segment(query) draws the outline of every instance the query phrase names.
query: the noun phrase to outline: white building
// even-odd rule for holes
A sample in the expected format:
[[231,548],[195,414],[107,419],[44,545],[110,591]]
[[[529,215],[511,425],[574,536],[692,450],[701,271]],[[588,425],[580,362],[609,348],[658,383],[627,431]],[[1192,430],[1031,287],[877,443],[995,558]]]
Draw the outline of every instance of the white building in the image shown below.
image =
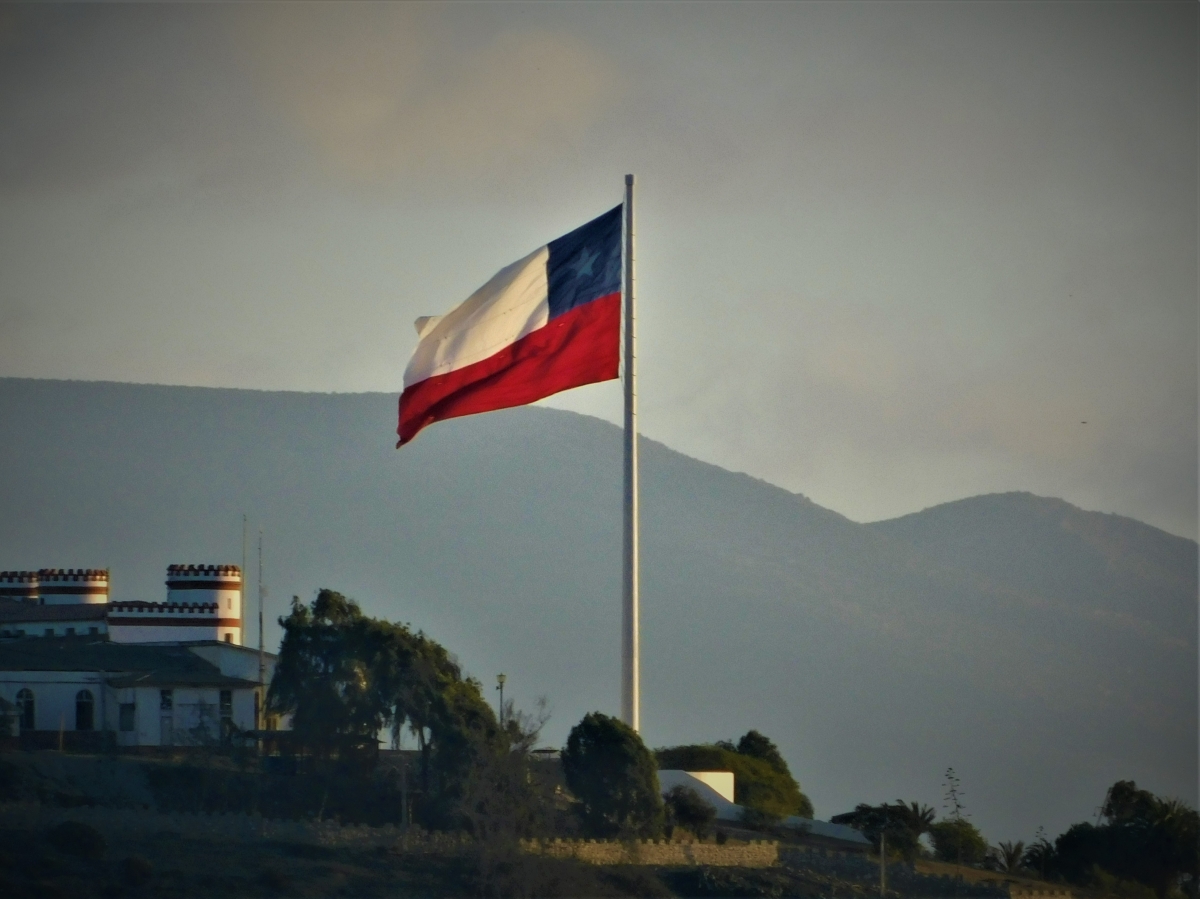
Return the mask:
[[52,569],[0,572],[0,701],[14,704],[17,714],[0,717],[22,744],[32,747],[115,745],[132,747],[206,744],[228,740],[233,733],[261,728],[262,684],[269,684],[276,656],[242,647],[243,584],[241,568],[234,565],[172,565],[167,568],[166,601],[110,600],[107,569]]
[[[258,652],[218,640],[174,645],[124,644],[102,638],[78,636],[10,641],[0,644],[0,698],[16,706],[16,722],[21,744],[35,748],[62,745],[81,748],[103,745],[107,731],[114,744],[127,747],[220,744],[237,732],[257,729],[263,693],[258,682]],[[275,656],[264,654],[266,684],[274,670]]]
[[[690,789],[714,809],[718,821],[737,824],[742,819],[744,808],[734,802],[735,792],[735,774],[729,771],[687,771],[675,769],[659,769],[658,774],[661,794],[665,797],[672,788],[679,786]],[[796,830],[800,843],[841,853],[864,854],[870,847],[870,841],[859,831],[849,826],[790,815],[779,822],[781,826]]]

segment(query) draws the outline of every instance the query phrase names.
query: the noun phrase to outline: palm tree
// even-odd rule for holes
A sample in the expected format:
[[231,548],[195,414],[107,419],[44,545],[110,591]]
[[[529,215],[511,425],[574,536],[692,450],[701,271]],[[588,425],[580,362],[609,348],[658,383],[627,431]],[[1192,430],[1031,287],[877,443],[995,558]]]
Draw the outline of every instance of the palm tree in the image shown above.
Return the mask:
[[1044,828],[1039,826],[1035,842],[1027,848],[1021,861],[1022,867],[1037,872],[1042,879],[1046,879],[1055,860],[1055,847],[1047,838]]
[[897,800],[896,808],[916,837],[929,832],[936,817],[936,812],[931,807],[912,801],[906,804],[903,800]]
[[1014,843],[1010,841],[1001,841],[997,847],[993,847],[991,854],[1001,872],[1016,873],[1022,866],[1022,862],[1025,856],[1026,847],[1023,841],[1018,841]]

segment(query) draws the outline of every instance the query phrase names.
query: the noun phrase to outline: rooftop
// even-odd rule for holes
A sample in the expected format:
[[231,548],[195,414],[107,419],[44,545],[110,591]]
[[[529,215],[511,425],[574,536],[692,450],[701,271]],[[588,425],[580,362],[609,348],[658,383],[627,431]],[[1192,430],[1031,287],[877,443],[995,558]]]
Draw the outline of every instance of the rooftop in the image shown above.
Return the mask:
[[98,637],[47,637],[34,640],[21,640],[0,644],[0,671],[81,671],[109,673],[114,675],[109,682],[114,686],[186,685],[201,686],[256,687],[254,682],[223,675],[217,667],[189,650],[187,646],[129,644],[115,643]]
[[109,606],[104,603],[82,604],[44,605],[29,602],[13,601],[0,601],[0,625],[15,623],[27,623],[104,620]]

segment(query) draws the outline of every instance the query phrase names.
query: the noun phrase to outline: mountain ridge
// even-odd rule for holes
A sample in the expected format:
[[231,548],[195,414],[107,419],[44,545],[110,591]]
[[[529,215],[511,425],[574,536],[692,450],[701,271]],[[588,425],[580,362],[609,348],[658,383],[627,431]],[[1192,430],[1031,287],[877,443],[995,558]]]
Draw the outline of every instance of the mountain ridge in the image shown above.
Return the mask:
[[[654,746],[734,737],[753,726],[773,736],[824,818],[863,802],[910,798],[937,805],[943,769],[952,764],[973,794],[975,819],[991,839],[1029,839],[1039,823],[1053,831],[1086,816],[1118,777],[1196,801],[1195,543],[1128,518],[1078,510],[1063,501],[1017,493],[965,499],[866,525],[761,479],[697,461],[642,437],[643,711],[646,740]],[[359,599],[368,613],[411,622],[447,645],[487,685],[490,672],[507,671],[506,693],[523,705],[548,692],[556,711],[546,737],[554,745],[586,710],[615,710],[619,680],[621,433],[615,425],[573,413],[530,407],[441,423],[398,453],[394,448],[395,396],[0,379],[0,420],[10,425],[0,447],[0,501],[22,514],[0,516],[0,567],[111,567],[114,598],[157,598],[167,562],[239,560],[243,510],[267,531],[268,643],[273,644],[286,597],[329,585]],[[1097,528],[1096,514],[1112,533],[1103,553],[1074,531]]]

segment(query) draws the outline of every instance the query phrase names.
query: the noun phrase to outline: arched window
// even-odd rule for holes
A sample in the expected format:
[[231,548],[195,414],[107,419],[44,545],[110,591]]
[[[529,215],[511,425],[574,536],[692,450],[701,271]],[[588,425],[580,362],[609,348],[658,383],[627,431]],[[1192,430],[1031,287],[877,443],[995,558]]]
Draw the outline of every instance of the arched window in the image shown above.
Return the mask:
[[76,696],[75,717],[75,730],[80,731],[89,731],[93,729],[94,698],[92,693],[86,689],[78,692]]
[[19,726],[22,731],[34,731],[35,719],[35,703],[34,696],[31,690],[24,688],[16,694],[16,702],[19,712]]

